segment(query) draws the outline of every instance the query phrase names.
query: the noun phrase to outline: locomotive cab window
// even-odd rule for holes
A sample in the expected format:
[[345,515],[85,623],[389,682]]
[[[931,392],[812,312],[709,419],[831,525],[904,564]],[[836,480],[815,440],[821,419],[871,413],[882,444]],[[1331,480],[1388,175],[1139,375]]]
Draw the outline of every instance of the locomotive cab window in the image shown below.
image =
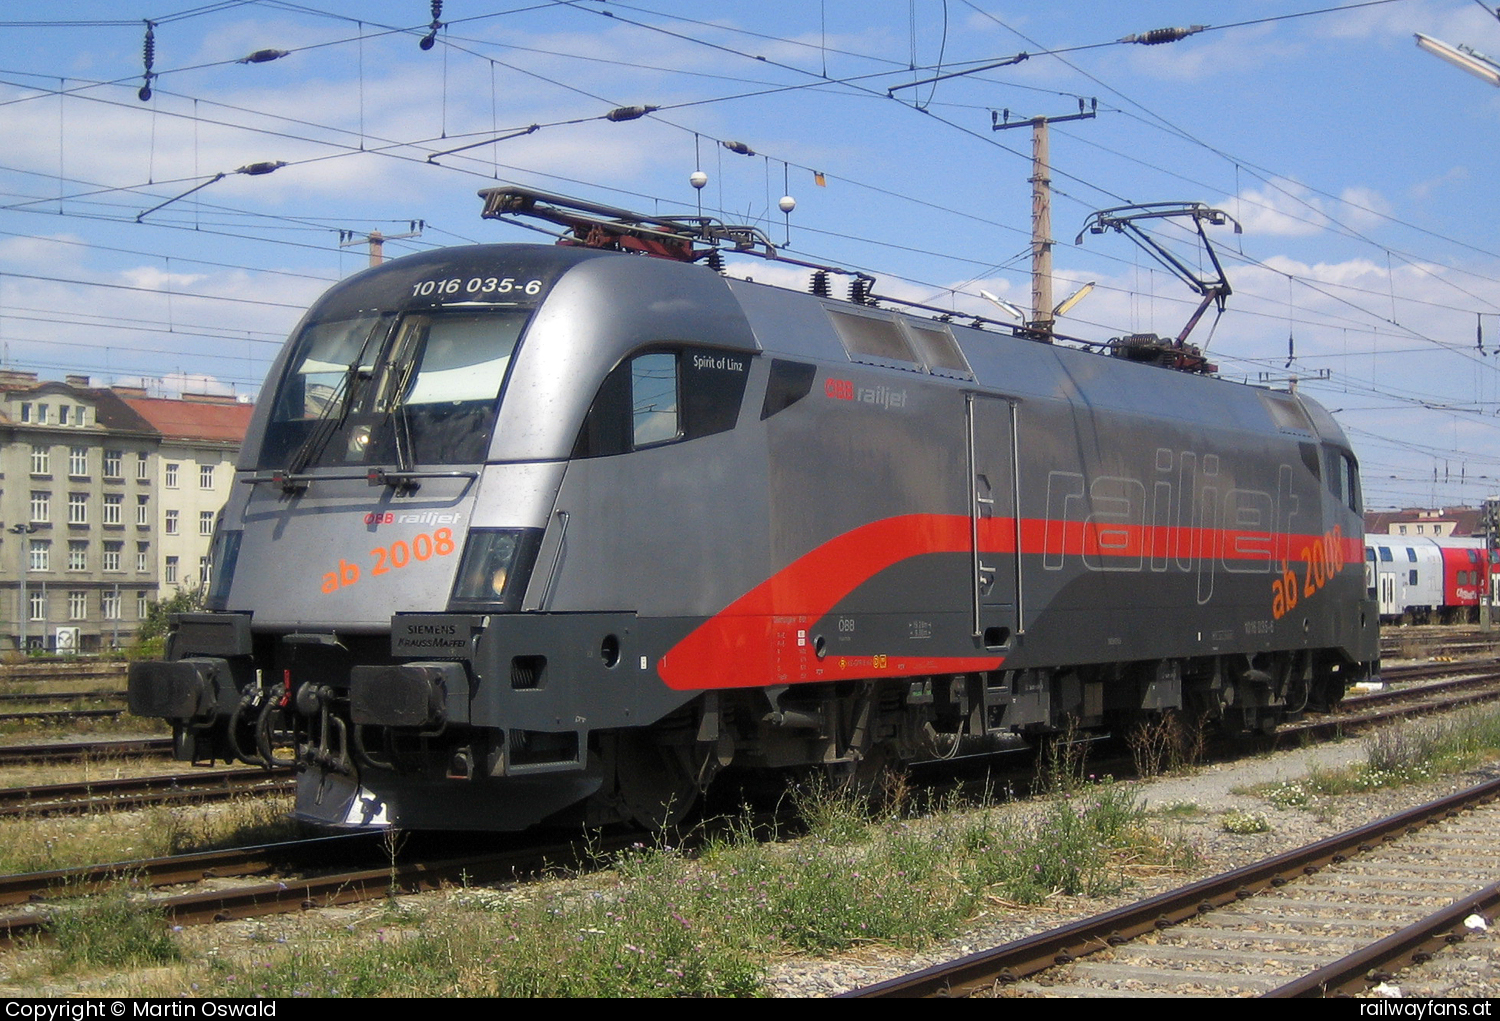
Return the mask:
[[296,340],[275,397],[261,457],[261,468],[294,468],[359,464],[458,464],[484,460],[505,375],[529,313],[509,309],[457,314],[409,314],[393,325],[393,316],[370,316],[307,325]]
[[1342,504],[1355,513],[1361,513],[1361,498],[1359,490],[1357,462],[1352,452],[1330,445],[1325,444],[1323,448],[1327,469],[1324,475],[1328,489]]
[[603,382],[588,412],[574,449],[573,457],[609,456],[683,440],[696,439],[732,429],[737,421],[750,364],[747,354],[719,349],[693,347],[638,353],[619,364]]
[[631,391],[632,445],[636,449],[673,440],[680,436],[677,359],[670,351],[639,356],[631,361]]

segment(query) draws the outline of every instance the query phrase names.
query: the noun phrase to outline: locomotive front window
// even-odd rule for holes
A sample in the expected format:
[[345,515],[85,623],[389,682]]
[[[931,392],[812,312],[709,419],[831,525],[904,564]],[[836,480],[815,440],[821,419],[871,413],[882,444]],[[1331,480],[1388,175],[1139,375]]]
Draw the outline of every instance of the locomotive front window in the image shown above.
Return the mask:
[[368,316],[351,320],[310,324],[296,341],[277,395],[261,458],[261,467],[300,469],[320,466],[384,464],[400,465],[471,463],[484,460],[505,376],[529,312],[509,309],[457,314],[408,314],[390,329],[394,316]]
[[369,316],[351,320],[315,324],[307,328],[299,339],[293,365],[278,396],[277,418],[290,421],[311,420],[342,413],[352,366],[356,373],[368,374],[371,368],[366,351],[379,317]]

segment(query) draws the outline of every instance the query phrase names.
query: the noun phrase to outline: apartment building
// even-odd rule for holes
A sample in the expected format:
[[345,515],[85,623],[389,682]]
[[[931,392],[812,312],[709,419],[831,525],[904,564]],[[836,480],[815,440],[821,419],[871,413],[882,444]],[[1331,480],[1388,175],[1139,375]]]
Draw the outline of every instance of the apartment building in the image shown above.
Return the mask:
[[0,370],[0,649],[33,648],[92,651],[130,642],[149,603],[182,586],[196,586],[204,573],[214,518],[232,481],[232,464],[249,418],[250,406],[214,397],[148,398],[141,389],[91,387],[89,377],[70,375],[61,382],[39,380],[36,373]]
[[164,596],[176,589],[201,587],[208,585],[208,557],[217,514],[227,501],[234,478],[234,465],[254,406],[225,396],[184,394],[180,400],[147,397],[144,392],[116,386],[114,391],[159,434],[160,444],[157,454],[157,571]]

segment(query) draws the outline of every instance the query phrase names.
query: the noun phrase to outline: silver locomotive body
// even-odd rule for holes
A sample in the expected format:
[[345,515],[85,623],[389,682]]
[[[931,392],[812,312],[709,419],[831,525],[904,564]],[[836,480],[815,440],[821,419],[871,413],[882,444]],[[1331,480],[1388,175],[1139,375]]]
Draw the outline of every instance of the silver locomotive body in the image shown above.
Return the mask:
[[132,711],[173,719],[179,757],[298,765],[298,814],[332,824],[517,830],[550,819],[672,821],[722,766],[822,766],[859,775],[883,763],[989,748],[1066,725],[1100,727],[1179,708],[1216,717],[1232,730],[1266,729],[1311,703],[1331,703],[1377,663],[1376,613],[1365,592],[1357,474],[1345,437],[1324,410],[1304,398],[740,281],[686,263],[566,247],[478,246],[402,258],[339,284],[310,310],[272,372],[242,453],[236,490],[217,533],[208,610],[178,618],[165,660],[131,667]]

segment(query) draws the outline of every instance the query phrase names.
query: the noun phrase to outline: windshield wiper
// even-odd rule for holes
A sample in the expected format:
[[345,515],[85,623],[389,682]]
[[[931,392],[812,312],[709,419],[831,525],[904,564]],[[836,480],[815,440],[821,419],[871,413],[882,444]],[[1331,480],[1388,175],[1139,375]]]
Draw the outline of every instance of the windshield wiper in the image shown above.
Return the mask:
[[[372,378],[372,372],[362,370],[366,352],[376,331],[376,324],[372,324],[363,342],[302,443],[289,459],[284,473],[275,473],[286,490],[305,488],[306,480],[301,474],[309,464],[321,456],[331,438],[344,426],[364,383]],[[337,407],[337,415],[332,414]]]

